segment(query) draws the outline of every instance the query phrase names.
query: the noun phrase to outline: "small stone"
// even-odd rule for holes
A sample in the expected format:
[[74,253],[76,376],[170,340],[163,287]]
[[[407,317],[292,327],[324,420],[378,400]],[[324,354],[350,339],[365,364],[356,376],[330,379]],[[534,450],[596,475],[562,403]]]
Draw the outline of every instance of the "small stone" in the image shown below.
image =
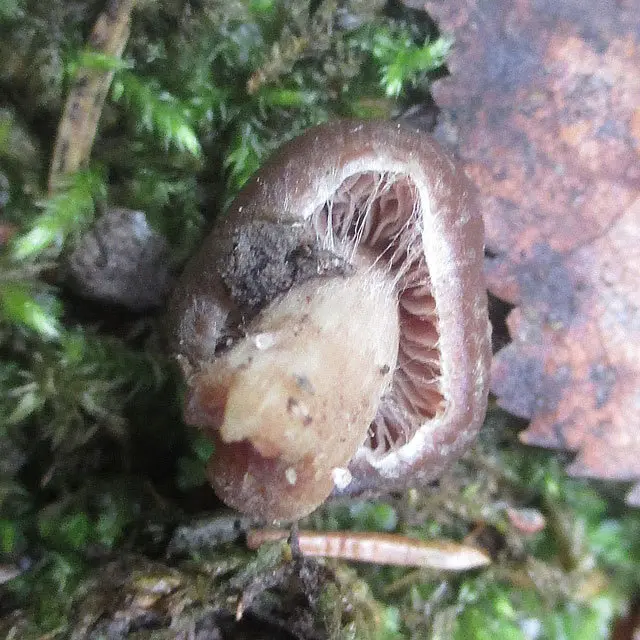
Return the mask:
[[543,514],[538,510],[534,508],[522,508],[508,507],[506,511],[510,523],[520,532],[524,534],[534,534],[543,530],[546,525],[546,520]]
[[102,302],[121,305],[135,311],[140,311],[162,304],[169,287],[168,244],[162,235],[150,226],[144,212],[112,207],[108,209],[80,239],[66,261],[67,280],[70,287],[80,296]]

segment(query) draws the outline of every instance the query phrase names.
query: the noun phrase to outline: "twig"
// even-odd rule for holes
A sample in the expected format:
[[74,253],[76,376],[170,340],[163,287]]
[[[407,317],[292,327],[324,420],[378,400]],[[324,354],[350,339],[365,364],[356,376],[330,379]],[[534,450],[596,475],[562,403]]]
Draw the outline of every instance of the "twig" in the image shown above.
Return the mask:
[[[87,164],[106,97],[114,75],[114,70],[81,69],[74,80],[69,93],[59,125],[50,166],[48,185],[50,193],[54,192],[61,178],[77,171]],[[107,6],[98,18],[89,38],[89,43],[96,52],[113,57],[121,57],[129,37],[131,14],[136,0],[107,0]]]
[[[394,534],[359,532],[317,532],[300,530],[297,536],[299,548],[303,555],[328,557],[346,560],[401,566],[409,566],[452,571],[463,571],[485,566],[491,563],[490,557],[483,551],[475,547],[443,540],[422,541]],[[249,548],[255,549],[265,542],[275,541],[287,537],[288,532],[284,530],[265,529],[263,530],[250,530],[247,534],[247,544]]]

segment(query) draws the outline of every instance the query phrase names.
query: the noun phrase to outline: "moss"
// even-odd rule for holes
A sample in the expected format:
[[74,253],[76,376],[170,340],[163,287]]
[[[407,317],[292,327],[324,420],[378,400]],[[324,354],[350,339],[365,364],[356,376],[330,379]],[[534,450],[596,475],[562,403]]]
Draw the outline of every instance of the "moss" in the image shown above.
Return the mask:
[[[618,497],[586,483],[566,480],[553,456],[526,451],[514,440],[514,426],[503,413],[492,412],[477,450],[442,481],[440,490],[373,502],[328,505],[308,519],[314,528],[399,532],[425,538],[471,539],[491,550],[496,561],[489,570],[461,576],[435,575],[422,571],[301,561],[283,544],[254,555],[244,550],[239,537],[227,533],[209,549],[171,545],[173,528],[220,508],[204,482],[207,445],[181,422],[180,385],[164,352],[161,313],[84,300],[73,294],[64,279],[64,259],[86,228],[109,206],[143,210],[151,224],[168,239],[171,270],[177,272],[208,226],[257,167],[279,145],[309,125],[340,116],[397,117],[429,101],[429,82],[446,71],[441,67],[451,42],[440,38],[427,14],[395,2],[352,0],[164,0],[139,2],[122,60],[87,50],[86,41],[104,2],[12,0],[0,4],[0,404],[0,551],[2,555],[2,630],[17,637],[100,637],[108,632],[133,637],[174,637],[179,630],[247,634],[266,621],[280,636],[351,638],[445,637],[597,637],[640,587],[640,519],[622,509]],[[87,168],[69,176],[52,194],[46,190],[49,159],[67,93],[79,70],[89,68],[115,73]],[[547,528],[531,536],[515,529],[506,515],[505,505],[535,507],[547,518]],[[237,606],[242,600],[247,614],[236,623]]]

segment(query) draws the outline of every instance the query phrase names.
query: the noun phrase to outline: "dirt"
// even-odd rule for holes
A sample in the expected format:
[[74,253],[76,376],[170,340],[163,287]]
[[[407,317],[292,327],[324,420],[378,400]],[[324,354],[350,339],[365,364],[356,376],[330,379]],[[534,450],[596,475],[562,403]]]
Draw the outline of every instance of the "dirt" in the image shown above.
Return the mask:
[[254,221],[240,227],[234,236],[233,247],[225,268],[222,272],[222,278],[234,302],[250,314],[254,314],[296,284],[318,277],[345,276],[352,272],[353,268],[344,258],[329,251],[318,248],[313,240],[309,240],[309,232],[306,228],[263,221]]

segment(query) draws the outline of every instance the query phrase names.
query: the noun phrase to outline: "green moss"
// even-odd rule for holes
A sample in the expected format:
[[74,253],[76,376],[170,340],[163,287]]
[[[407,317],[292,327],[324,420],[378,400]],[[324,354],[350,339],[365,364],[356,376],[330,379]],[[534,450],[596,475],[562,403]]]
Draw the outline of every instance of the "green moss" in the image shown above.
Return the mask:
[[[13,609],[2,621],[2,631],[23,637],[65,637],[85,624],[100,625],[88,612],[116,613],[125,593],[135,602],[150,602],[149,580],[169,587],[153,604],[166,612],[153,623],[187,629],[210,618],[212,608],[236,620],[232,604],[253,588],[257,610],[283,615],[283,603],[304,601],[311,616],[305,624],[334,638],[475,638],[598,637],[640,588],[640,519],[600,487],[566,478],[556,457],[518,445],[513,422],[501,412],[490,413],[479,447],[442,481],[439,491],[411,492],[401,498],[329,505],[308,519],[313,528],[395,532],[424,539],[476,540],[494,551],[495,564],[485,571],[453,576],[392,567],[292,566],[285,544],[255,557],[229,539],[217,554],[192,553],[192,559],[163,560],[173,525],[219,507],[206,487],[203,467],[211,451],[207,441],[183,425],[179,382],[163,350],[161,311],[138,314],[77,299],[64,285],[64,255],[106,205],[141,209],[170,243],[172,268],[177,272],[208,226],[250,176],[279,145],[312,124],[343,116],[392,118],[427,100],[430,82],[441,73],[451,42],[437,33],[427,15],[395,1],[338,0],[220,0],[140,2],[122,61],[87,51],[85,39],[105,3],[13,0],[0,4],[0,210],[9,240],[0,247],[0,551],[4,565],[19,575],[1,587]],[[68,177],[53,195],[45,192],[49,156],[71,77],[85,67],[115,72],[88,169]],[[513,529],[505,505],[537,507],[547,519],[547,528],[530,536]]]

